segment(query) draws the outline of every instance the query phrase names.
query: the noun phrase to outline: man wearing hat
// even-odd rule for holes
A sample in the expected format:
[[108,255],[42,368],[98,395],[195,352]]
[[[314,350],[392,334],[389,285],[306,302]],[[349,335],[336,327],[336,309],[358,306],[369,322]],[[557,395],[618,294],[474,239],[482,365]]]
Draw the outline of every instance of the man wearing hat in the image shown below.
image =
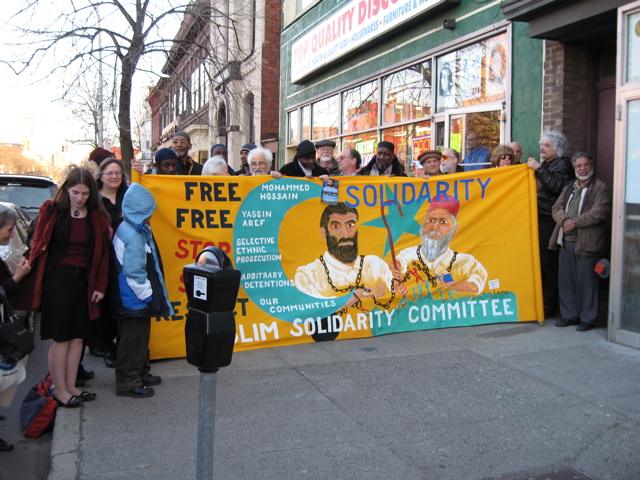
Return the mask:
[[175,133],[172,139],[172,149],[178,156],[179,160],[175,174],[180,175],[201,175],[202,171],[202,165],[195,161],[188,155],[192,147],[190,137],[185,131],[180,131]]
[[441,152],[437,150],[427,150],[420,153],[417,159],[422,167],[416,170],[416,176],[429,179],[428,178],[442,174],[441,173],[440,168],[442,156]]
[[488,277],[487,272],[481,263],[469,254],[455,252],[448,246],[460,229],[457,219],[460,203],[445,196],[441,196],[430,204],[420,231],[421,245],[406,248],[397,255],[395,265],[389,264],[396,280],[405,282],[415,277],[409,274],[408,270],[417,271],[418,276],[432,296],[437,299],[442,299],[442,293],[446,290],[453,290],[459,292],[467,292],[477,295],[482,294]]
[[299,143],[296,149],[296,154],[291,162],[285,165],[280,169],[280,173],[286,176],[293,177],[304,177],[308,178],[319,177],[322,175],[326,174],[326,171],[316,163],[316,149],[313,143],[308,140],[304,140]]
[[336,176],[340,175],[339,166],[335,158],[333,157],[336,144],[333,140],[325,139],[315,143],[318,158],[317,163],[319,166],[326,170],[327,174],[331,176]]
[[241,148],[240,152],[241,168],[235,174],[239,176],[244,175],[250,175],[252,174],[250,166],[248,160],[249,152],[258,147],[252,143],[247,143]]
[[228,175],[236,175],[235,171],[232,167],[228,165],[228,151],[226,145],[222,144],[216,144],[211,147],[210,152],[211,154],[210,158],[217,156],[221,156],[227,164]]
[[177,169],[180,162],[179,158],[176,152],[169,148],[162,148],[156,153],[154,167],[151,171],[150,174],[169,175],[176,175]]
[[360,170],[357,175],[375,175],[398,176],[406,176],[404,167],[399,161],[394,152],[395,148],[393,143],[386,141],[379,142],[375,160],[371,162]]

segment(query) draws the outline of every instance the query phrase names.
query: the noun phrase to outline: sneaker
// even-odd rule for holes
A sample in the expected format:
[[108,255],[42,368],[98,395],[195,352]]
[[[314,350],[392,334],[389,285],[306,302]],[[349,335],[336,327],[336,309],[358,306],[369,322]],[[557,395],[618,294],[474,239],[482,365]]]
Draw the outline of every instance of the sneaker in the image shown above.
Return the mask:
[[116,391],[116,396],[126,396],[134,398],[146,398],[150,397],[154,395],[154,390],[146,386],[142,385],[133,389],[129,391],[120,392]]

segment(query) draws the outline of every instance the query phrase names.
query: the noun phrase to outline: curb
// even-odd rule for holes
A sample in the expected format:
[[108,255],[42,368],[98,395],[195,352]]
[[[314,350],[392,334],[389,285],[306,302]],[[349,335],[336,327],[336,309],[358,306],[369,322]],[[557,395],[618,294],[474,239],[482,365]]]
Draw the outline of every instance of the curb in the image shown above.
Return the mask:
[[81,442],[80,431],[81,408],[70,409],[62,408],[56,409],[56,422],[54,427],[51,448],[51,465],[48,480],[67,480],[76,479],[78,474],[79,458],[79,449]]

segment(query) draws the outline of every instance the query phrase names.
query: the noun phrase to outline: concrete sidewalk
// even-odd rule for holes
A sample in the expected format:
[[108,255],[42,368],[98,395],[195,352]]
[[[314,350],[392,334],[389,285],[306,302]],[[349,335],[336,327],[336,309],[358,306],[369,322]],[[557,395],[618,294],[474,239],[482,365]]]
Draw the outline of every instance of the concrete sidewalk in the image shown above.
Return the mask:
[[[535,474],[569,467],[594,480],[637,480],[640,476],[640,351],[608,342],[603,328],[583,333],[548,322],[542,327],[535,323],[493,325],[398,334],[374,338],[303,345],[236,353],[231,366],[218,372],[214,466],[216,479],[327,479],[380,479],[473,480],[503,478],[534,478]],[[154,397],[145,400],[114,396],[114,373],[97,358],[86,356],[85,364],[97,374],[87,389],[98,392],[98,399],[75,410],[59,409],[53,441],[51,480],[162,480],[195,479],[199,381],[199,372],[184,360],[155,361],[151,372],[164,378]]]

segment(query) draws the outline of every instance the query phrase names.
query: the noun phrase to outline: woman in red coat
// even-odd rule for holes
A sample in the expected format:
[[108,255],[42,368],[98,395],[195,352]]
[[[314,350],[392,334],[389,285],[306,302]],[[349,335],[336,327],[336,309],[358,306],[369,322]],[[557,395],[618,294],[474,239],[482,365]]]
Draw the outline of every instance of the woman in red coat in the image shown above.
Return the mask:
[[73,168],[52,201],[46,201],[41,207],[31,249],[30,260],[33,273],[31,277],[34,307],[41,307],[41,336],[43,340],[53,339],[48,356],[49,366],[55,389],[54,397],[61,406],[71,408],[96,398],[96,393],[80,391],[75,385],[78,367],[83,349],[83,339],[88,337],[90,322],[98,317],[98,303],[103,297],[106,290],[109,258],[109,233],[110,217],[99,198],[97,185],[91,173],[84,168]]

